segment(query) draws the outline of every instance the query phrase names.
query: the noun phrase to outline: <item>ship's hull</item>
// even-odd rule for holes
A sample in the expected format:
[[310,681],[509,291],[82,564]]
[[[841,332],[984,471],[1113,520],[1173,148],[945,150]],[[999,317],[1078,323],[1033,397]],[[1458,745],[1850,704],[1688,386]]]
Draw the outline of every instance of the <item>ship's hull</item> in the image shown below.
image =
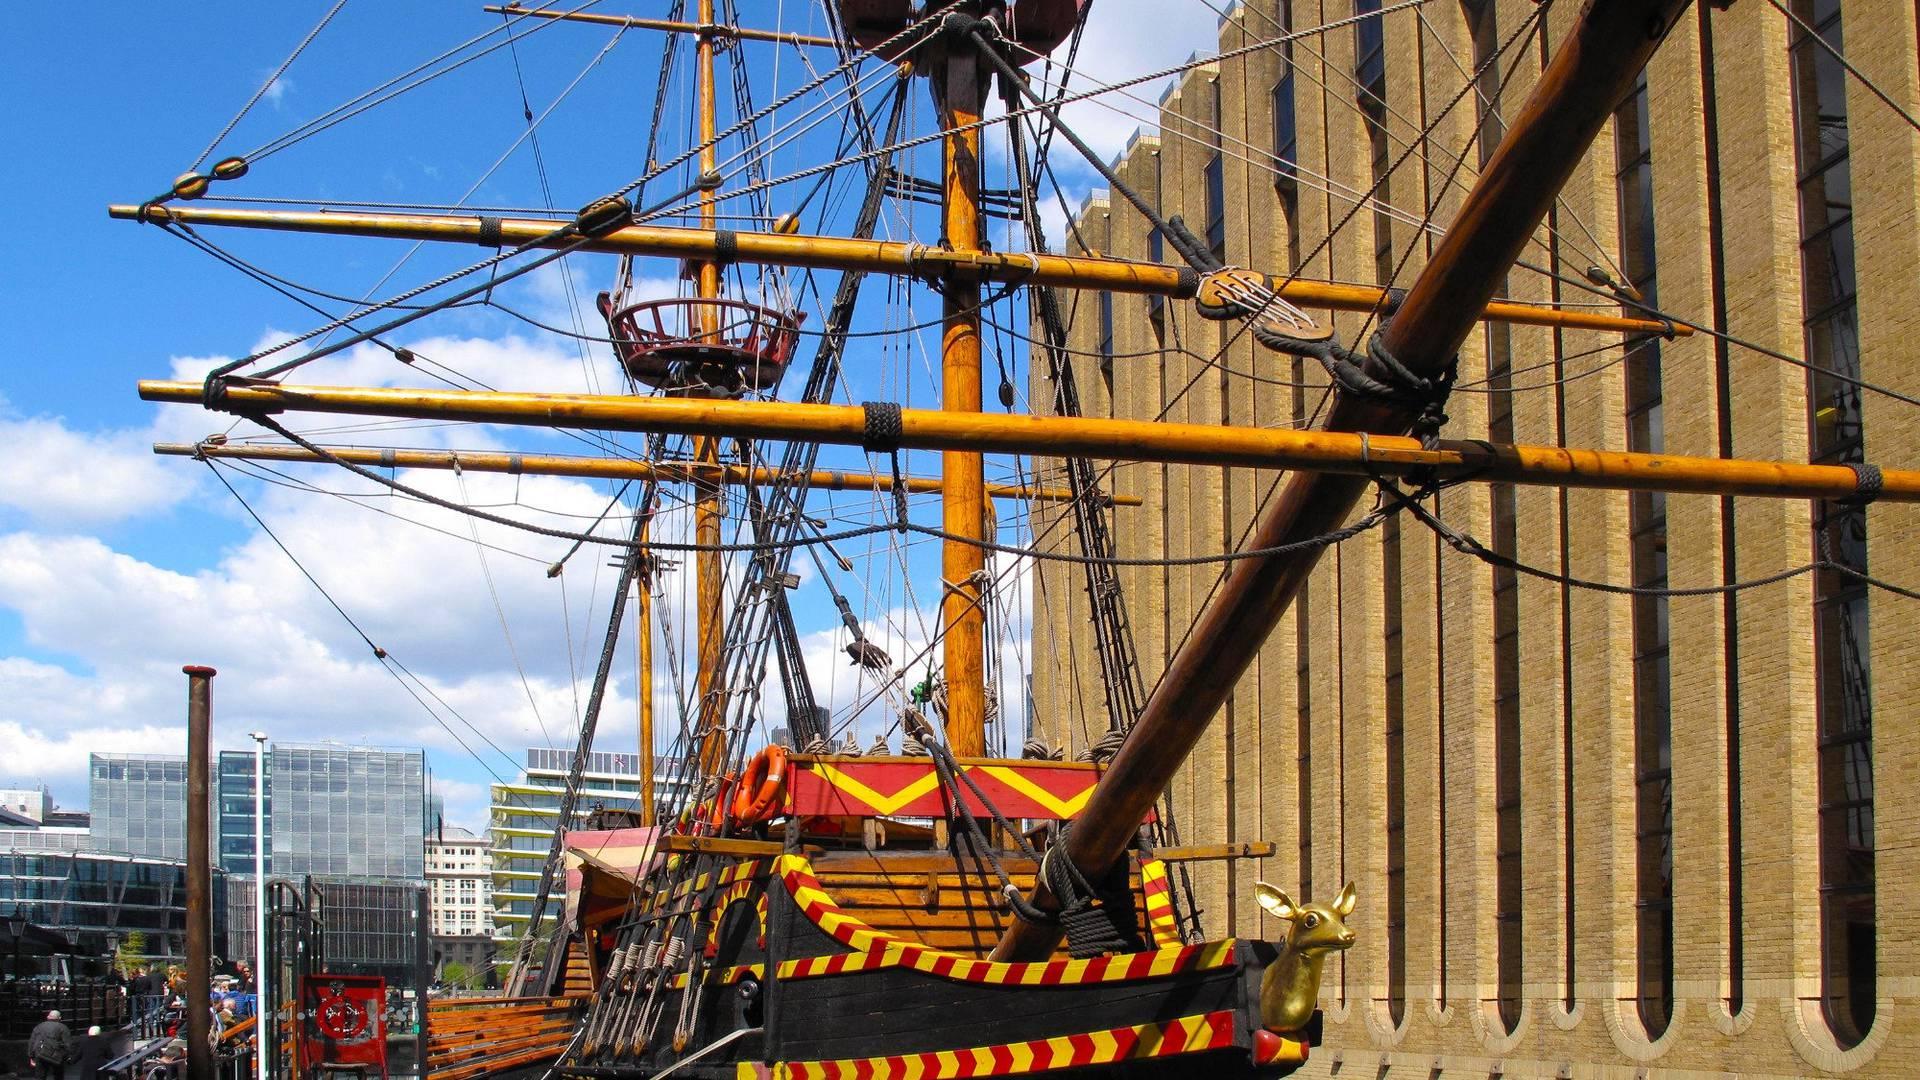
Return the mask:
[[[1027,1075],[1282,1076],[1306,1060],[1307,1034],[1279,1037],[1260,1030],[1258,994],[1261,974],[1276,954],[1272,945],[1230,939],[1193,945],[1163,943],[1139,952],[1021,964],[995,963],[928,946],[873,925],[823,887],[808,859],[791,855],[772,860],[735,863],[690,883],[675,896],[714,913],[696,995],[687,993],[687,974],[678,975],[654,993],[660,1019],[650,1027],[636,1018],[624,1028],[605,994],[562,1072],[611,1080],[654,1075],[677,1065],[675,1076],[750,1078],[935,1078]],[[627,1017],[644,1018],[645,1009],[628,1008]],[[643,987],[630,1000],[648,998]]]

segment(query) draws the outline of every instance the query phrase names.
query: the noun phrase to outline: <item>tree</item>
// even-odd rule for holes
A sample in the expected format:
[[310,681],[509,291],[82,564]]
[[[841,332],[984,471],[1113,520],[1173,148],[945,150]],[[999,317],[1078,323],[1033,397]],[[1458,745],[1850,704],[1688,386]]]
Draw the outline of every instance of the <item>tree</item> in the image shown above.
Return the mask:
[[146,962],[147,958],[145,952],[146,941],[144,933],[137,930],[126,932],[118,948],[115,959],[115,967],[123,974],[131,976],[137,968]]
[[465,989],[473,973],[467,964],[456,962],[449,962],[443,965],[441,972],[442,981],[446,984]]

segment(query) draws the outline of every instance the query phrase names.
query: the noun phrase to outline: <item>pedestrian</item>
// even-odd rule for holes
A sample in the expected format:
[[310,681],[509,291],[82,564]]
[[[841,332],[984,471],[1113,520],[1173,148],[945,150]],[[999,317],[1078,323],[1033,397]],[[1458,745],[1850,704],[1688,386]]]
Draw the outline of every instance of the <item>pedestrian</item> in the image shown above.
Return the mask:
[[27,1048],[29,1063],[35,1068],[38,1080],[63,1080],[67,1064],[73,1059],[73,1044],[71,1032],[61,1020],[61,1015],[57,1009],[47,1013],[44,1021],[32,1029]]

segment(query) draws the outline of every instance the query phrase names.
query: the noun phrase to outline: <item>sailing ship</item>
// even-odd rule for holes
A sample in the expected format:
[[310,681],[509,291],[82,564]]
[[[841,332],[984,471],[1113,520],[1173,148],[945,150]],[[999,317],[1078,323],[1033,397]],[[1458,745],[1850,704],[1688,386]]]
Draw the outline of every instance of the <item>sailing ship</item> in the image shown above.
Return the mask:
[[[573,22],[666,33],[692,52],[695,135],[663,162],[657,109],[643,177],[563,218],[209,207],[199,201],[249,174],[248,157],[229,157],[114,215],[192,234],[224,226],[480,245],[495,252],[474,266],[191,381],[143,381],[141,397],[235,414],[278,438],[161,447],[209,460],[324,462],[401,493],[505,524],[523,524],[413,488],[379,470],[398,467],[624,479],[634,486],[624,536],[545,531],[614,551],[620,574],[560,816],[570,822],[632,593],[637,599],[642,753],[654,750],[650,597],[660,576],[692,570],[694,683],[676,720],[669,790],[646,789],[631,824],[653,831],[635,866],[575,852],[578,882],[563,932],[522,938],[514,989],[539,994],[582,972],[591,996],[554,1068],[572,1076],[945,1077],[1087,1072],[1105,1075],[1279,1076],[1301,1067],[1318,1039],[1319,978],[1326,959],[1352,944],[1353,887],[1317,900],[1262,886],[1256,900],[1286,931],[1277,941],[1208,937],[1181,877],[1186,862],[1248,853],[1180,837],[1164,792],[1324,549],[1353,534],[1356,501],[1378,489],[1383,513],[1419,513],[1421,497],[1441,483],[1502,482],[1802,498],[1920,498],[1920,474],[1443,439],[1452,356],[1482,319],[1638,334],[1692,332],[1665,318],[1494,301],[1496,289],[1576,163],[1685,3],[1619,0],[1583,10],[1416,280],[1404,291],[1313,281],[1223,264],[1205,241],[1128,189],[1060,115],[1079,92],[1030,71],[1080,40],[1085,0],[836,0],[823,36],[741,25],[730,5],[700,0],[657,19],[566,9],[493,8],[509,29]],[[1276,352],[1323,363],[1336,390],[1316,431],[1079,417],[1062,295],[1075,290],[1146,294],[1234,325]],[[300,365],[394,332],[573,252],[619,256],[593,335],[632,392],[606,395],[321,386],[288,381]],[[1166,670],[1149,681],[1132,654],[1097,459],[1292,469]],[[991,560],[1047,553],[1001,541],[993,499],[1052,505],[1072,524],[1091,607],[1110,730],[1077,762],[1032,739],[1014,753],[991,627],[1010,601]],[[940,296],[939,409],[836,403],[864,280],[903,282]],[[833,585],[836,544],[878,534],[939,543],[938,623],[921,655],[892,657]],[[640,433],[645,452],[595,457],[325,446],[290,426],[295,412]],[[1047,147],[1066,143],[1153,223],[1177,262],[1060,254],[1047,245],[1039,204]],[[816,50],[836,61],[802,89],[847,83],[841,159],[774,179],[757,153],[800,91],[752,108],[747,46]],[[810,564],[842,615],[850,661],[901,739],[864,751],[810,688],[789,596]],[[1051,416],[985,411],[983,310],[1023,296]],[[844,235],[804,232],[822,178],[854,176],[863,192]],[[851,489],[875,495],[881,520],[837,532],[816,513],[816,494]],[[1058,482],[987,483],[988,454],[1061,458]],[[837,293],[810,329],[787,274],[837,271]],[[935,229],[919,240],[878,239],[884,208],[937,206]],[[1367,341],[1340,342],[1314,311],[1365,311],[1378,328]],[[565,862],[565,833],[554,835],[529,927],[538,926]],[[636,270],[647,259],[680,261],[675,295],[650,295]],[[819,468],[826,446],[864,449],[870,473]],[[1002,140],[1013,187],[984,187],[989,136]],[[770,740],[769,666],[778,670],[788,741]],[[656,533],[671,498],[691,507],[690,538]],[[937,180],[902,167],[906,148],[938,144]],[[719,66],[733,63],[736,122],[721,129]],[[936,478],[903,472],[907,451],[938,451]],[[915,517],[908,494],[938,494],[939,524]],[[932,122],[913,130],[909,101],[931,94]],[[1018,243],[990,243],[997,221]]]

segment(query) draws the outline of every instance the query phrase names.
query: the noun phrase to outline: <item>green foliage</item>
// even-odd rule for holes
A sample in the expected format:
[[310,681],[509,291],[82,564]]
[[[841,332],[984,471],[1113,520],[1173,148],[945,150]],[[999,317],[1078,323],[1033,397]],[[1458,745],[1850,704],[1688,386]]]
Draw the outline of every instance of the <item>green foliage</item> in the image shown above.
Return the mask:
[[115,959],[115,967],[121,974],[132,976],[140,966],[146,962],[146,939],[143,932],[135,930],[127,933],[120,943]]

